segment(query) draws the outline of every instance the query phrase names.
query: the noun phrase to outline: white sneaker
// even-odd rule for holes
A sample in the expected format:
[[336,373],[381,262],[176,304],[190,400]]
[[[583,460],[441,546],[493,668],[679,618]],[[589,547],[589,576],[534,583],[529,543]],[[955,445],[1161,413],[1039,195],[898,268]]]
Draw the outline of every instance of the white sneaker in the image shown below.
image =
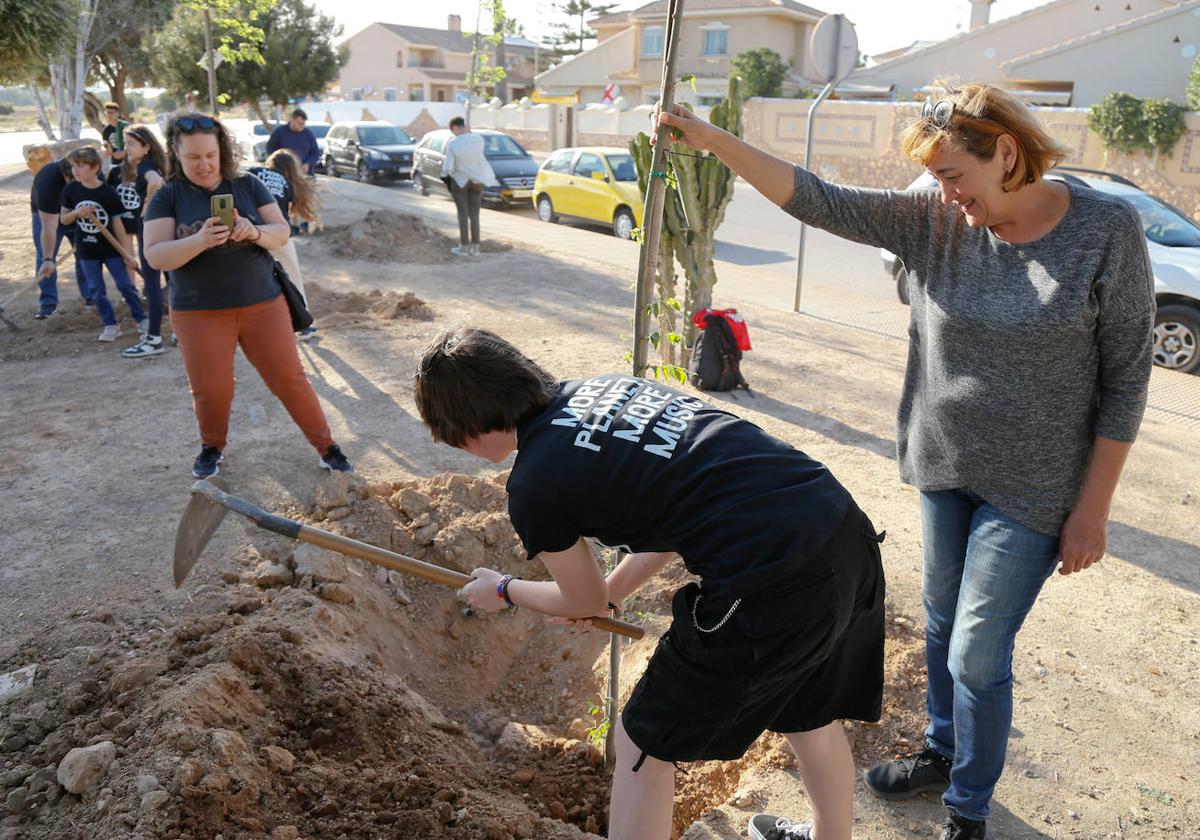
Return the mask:
[[149,322],[148,318],[144,318],[137,322],[138,332],[144,339],[148,334],[149,326]]
[[766,814],[757,814],[749,820],[748,833],[751,840],[810,840],[812,827],[811,822],[800,823],[784,818]]
[[480,245],[476,243],[470,246],[470,255],[476,257],[480,256]]
[[98,340],[102,342],[112,342],[121,335],[120,325],[105,325],[102,332],[98,337]]
[[318,333],[318,328],[315,326],[310,326],[296,334],[297,340],[302,341],[309,341],[316,337]]
[[137,344],[120,352],[122,356],[128,358],[142,358],[162,354],[165,349],[163,345],[163,341],[161,337],[146,337]]
[[450,250],[451,254],[456,256],[467,257],[472,255],[471,246],[467,245],[459,245],[457,246],[453,246]]

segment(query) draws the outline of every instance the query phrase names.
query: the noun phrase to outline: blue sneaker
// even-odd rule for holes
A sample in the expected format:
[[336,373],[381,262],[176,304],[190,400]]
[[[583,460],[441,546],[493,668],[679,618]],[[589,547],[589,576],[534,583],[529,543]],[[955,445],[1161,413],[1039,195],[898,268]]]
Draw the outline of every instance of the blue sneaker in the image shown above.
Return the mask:
[[41,304],[38,310],[34,316],[36,320],[43,320],[49,318],[56,310],[56,305],[52,304]]
[[205,479],[219,474],[219,464],[223,462],[223,456],[220,450],[214,447],[204,446],[195,460],[192,471],[193,476],[199,479]]

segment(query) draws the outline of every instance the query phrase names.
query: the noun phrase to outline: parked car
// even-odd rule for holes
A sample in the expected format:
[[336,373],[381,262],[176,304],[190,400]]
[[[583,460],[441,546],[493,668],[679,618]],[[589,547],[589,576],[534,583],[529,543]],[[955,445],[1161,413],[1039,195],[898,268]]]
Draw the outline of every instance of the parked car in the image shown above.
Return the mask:
[[[1192,218],[1163,200],[1144,191],[1131,181],[1108,173],[1071,167],[1058,167],[1045,176],[1121,197],[1133,204],[1141,219],[1153,270],[1157,310],[1154,333],[1153,362],[1161,367],[1200,375],[1200,226]],[[908,275],[901,260],[885,249],[880,249],[884,268],[895,284],[901,303],[908,304]],[[937,181],[928,173],[923,173],[907,189],[932,189]]]
[[344,173],[354,173],[361,182],[386,177],[398,179],[411,177],[415,141],[400,127],[384,121],[346,121],[333,124],[325,137],[324,165],[326,174],[337,177]]
[[[483,137],[485,144],[484,153],[500,185],[485,187],[483,198],[485,202],[505,206],[524,205],[531,198],[538,167],[531,155],[511,136],[495,130],[480,129],[473,131]],[[453,135],[449,129],[438,129],[426,133],[417,145],[413,165],[413,186],[425,196],[435,193],[450,194],[441,179],[445,145]]]
[[[280,123],[273,123],[265,127],[259,120],[252,123],[250,138],[252,145],[252,155],[255,162],[263,164],[268,156],[267,146],[270,134]],[[324,140],[332,125],[325,123],[308,123],[306,127],[315,135],[319,150],[319,156],[314,169],[317,174],[324,171],[325,144]]]
[[610,224],[617,238],[632,239],[634,229],[641,225],[643,203],[633,159],[627,150],[611,147],[581,147],[560,149],[551,154],[539,170],[535,184],[533,200],[539,219],[546,222],[557,222],[562,215]]

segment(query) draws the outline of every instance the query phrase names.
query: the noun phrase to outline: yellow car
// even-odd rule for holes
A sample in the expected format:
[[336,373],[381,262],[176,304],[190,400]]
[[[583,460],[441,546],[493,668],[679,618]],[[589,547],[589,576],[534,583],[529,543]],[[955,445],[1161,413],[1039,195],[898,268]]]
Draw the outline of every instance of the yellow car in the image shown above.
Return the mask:
[[635,228],[641,225],[643,206],[633,159],[627,150],[614,147],[576,147],[556,150],[542,165],[536,178],[532,198],[539,220],[556,223],[561,215],[611,224],[614,235],[623,239],[631,239]]

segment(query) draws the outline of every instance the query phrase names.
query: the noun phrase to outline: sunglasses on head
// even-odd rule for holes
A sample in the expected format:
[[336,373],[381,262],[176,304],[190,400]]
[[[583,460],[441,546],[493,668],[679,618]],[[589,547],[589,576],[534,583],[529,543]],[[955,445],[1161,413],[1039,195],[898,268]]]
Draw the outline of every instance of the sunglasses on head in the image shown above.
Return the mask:
[[947,129],[956,110],[955,103],[951,100],[944,99],[937,101],[927,100],[923,103],[921,114],[922,118],[930,120],[934,126],[940,129]]
[[187,133],[199,130],[213,130],[216,126],[216,122],[212,117],[204,116],[198,117],[183,117],[176,120],[175,123],[176,131]]

